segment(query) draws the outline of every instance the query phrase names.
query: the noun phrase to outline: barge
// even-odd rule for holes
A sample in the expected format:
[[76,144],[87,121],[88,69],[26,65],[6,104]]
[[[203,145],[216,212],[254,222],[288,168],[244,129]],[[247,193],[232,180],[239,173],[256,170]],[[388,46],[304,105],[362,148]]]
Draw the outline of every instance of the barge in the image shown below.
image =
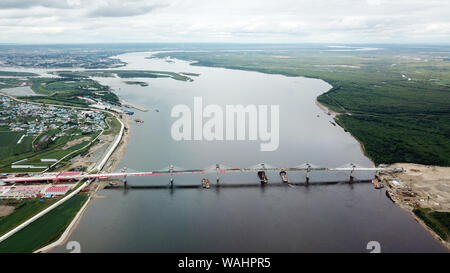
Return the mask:
[[287,179],[287,175],[286,171],[282,171],[279,173],[283,183],[287,183],[289,184],[290,182],[288,178]]
[[265,171],[258,171],[258,173],[257,174],[260,180],[261,184],[266,184],[268,183],[268,179],[265,173]]

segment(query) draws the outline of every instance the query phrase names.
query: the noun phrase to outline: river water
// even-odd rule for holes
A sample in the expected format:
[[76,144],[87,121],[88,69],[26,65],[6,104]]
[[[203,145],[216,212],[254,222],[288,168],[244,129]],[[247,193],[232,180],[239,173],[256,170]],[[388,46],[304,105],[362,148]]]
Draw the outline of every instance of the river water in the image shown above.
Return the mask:
[[[103,189],[100,193],[104,198],[94,200],[68,240],[80,242],[82,252],[368,252],[366,246],[369,241],[379,241],[382,252],[446,252],[444,248],[406,212],[387,199],[384,190],[374,190],[372,183],[322,183],[318,181],[347,181],[350,173],[312,173],[310,186],[297,185],[293,187],[282,185],[278,174],[269,172],[269,186],[261,187],[255,173],[221,174],[221,182],[228,187],[213,187],[209,189],[176,187],[182,185],[199,185],[203,176],[215,183],[215,175],[176,175],[174,188],[139,188],[135,186],[168,185],[169,176],[129,178],[127,183],[134,188]],[[111,86],[121,98],[133,104],[148,108],[148,112],[135,111],[134,118],[141,118],[146,122],[131,124],[131,136],[126,153],[118,169],[126,167],[130,170],[159,170],[171,164],[184,168],[202,168],[218,163],[233,167],[247,167],[262,162],[272,166],[292,167],[308,162],[321,166],[336,167],[351,162],[364,166],[373,166],[372,162],[363,155],[359,143],[340,127],[331,124],[332,118],[321,111],[315,104],[315,98],[332,87],[321,80],[225,69],[193,66],[188,62],[179,60],[146,59],[151,53],[129,53],[117,56],[129,64],[121,69],[138,69],[198,73],[193,82],[186,82],[165,78],[147,79],[95,78],[102,83]],[[171,108],[179,103],[193,107],[194,96],[203,97],[203,105],[216,104],[225,109],[225,105],[280,105],[280,147],[274,152],[260,152],[260,141],[174,141],[169,132],[175,119],[170,116]],[[291,181],[304,182],[306,173],[287,173]],[[145,81],[149,86],[127,85],[124,80]],[[364,179],[372,178],[373,173],[357,173],[357,178]],[[68,252],[64,246],[56,247],[52,252]]]

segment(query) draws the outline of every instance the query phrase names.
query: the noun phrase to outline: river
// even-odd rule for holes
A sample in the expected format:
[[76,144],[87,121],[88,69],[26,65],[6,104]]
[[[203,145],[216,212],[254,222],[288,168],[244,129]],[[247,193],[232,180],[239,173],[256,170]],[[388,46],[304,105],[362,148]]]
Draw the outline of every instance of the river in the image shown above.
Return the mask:
[[[293,187],[281,185],[278,173],[269,173],[269,181],[273,186],[261,187],[255,173],[222,174],[220,183],[234,187],[213,187],[208,190],[200,188],[104,189],[99,194],[105,197],[93,201],[69,239],[81,243],[81,252],[368,252],[366,246],[369,241],[379,241],[382,252],[447,252],[444,248],[406,212],[391,202],[385,195],[384,190],[375,190],[371,183],[346,183],[326,184],[317,181],[348,181],[349,172],[323,173],[312,173],[310,186],[297,185]],[[373,166],[372,162],[363,155],[359,143],[340,127],[332,124],[333,120],[315,105],[315,97],[330,89],[330,85],[321,80],[225,69],[195,66],[184,60],[146,59],[152,53],[127,53],[117,57],[129,64],[121,69],[135,69],[198,73],[193,82],[186,82],[165,78],[95,78],[101,83],[111,86],[122,99],[150,110],[144,113],[134,109],[134,118],[141,118],[146,122],[131,124],[131,134],[126,153],[118,169],[126,167],[130,170],[158,170],[171,164],[184,168],[200,168],[218,163],[233,167],[247,167],[262,162],[272,166],[292,167],[308,162],[321,166],[336,167],[350,162],[365,166]],[[169,116],[173,106],[183,104],[193,107],[193,97],[203,97],[203,105],[216,104],[225,109],[225,105],[280,105],[280,136],[279,147],[276,151],[262,152],[258,141],[174,141],[169,130],[176,119]],[[128,185],[168,185],[168,176],[128,178]],[[175,175],[175,185],[200,184],[201,175]],[[305,180],[305,173],[287,173],[291,181],[300,182]],[[128,85],[125,80],[148,82],[148,86]],[[357,173],[357,178],[371,178],[373,173]],[[63,245],[52,252],[68,252]],[[205,175],[215,184],[215,174]]]

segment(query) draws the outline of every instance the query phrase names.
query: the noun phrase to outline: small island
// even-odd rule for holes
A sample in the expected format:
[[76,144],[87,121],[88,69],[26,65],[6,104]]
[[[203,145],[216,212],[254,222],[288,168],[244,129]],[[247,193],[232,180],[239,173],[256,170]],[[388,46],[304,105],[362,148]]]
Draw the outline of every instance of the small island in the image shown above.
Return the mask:
[[139,85],[143,87],[149,86],[149,84],[145,82],[139,81],[124,81],[126,84],[131,85]]

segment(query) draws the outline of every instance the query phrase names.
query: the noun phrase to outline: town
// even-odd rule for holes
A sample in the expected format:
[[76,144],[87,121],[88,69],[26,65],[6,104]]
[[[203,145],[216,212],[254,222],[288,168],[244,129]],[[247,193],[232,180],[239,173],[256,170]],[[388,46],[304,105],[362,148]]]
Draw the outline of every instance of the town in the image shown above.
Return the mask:
[[61,108],[53,106],[41,107],[43,106],[27,103],[18,103],[3,95],[0,99],[0,126],[9,126],[10,130],[14,132],[23,132],[27,134],[40,134],[50,129],[60,128],[63,131],[55,137],[57,137],[65,135],[64,131],[72,129],[79,129],[83,133],[91,133],[100,131],[106,126],[104,120],[105,116],[103,113],[96,110],[84,111],[71,108]]
[[73,108],[39,105],[14,100],[7,96],[0,96],[0,136],[2,143],[0,146],[0,171],[10,171],[13,169],[17,171],[30,170],[43,170],[49,167],[53,163],[57,162],[68,154],[77,150],[83,147],[108,127],[105,121],[106,114],[98,110],[84,110]]

